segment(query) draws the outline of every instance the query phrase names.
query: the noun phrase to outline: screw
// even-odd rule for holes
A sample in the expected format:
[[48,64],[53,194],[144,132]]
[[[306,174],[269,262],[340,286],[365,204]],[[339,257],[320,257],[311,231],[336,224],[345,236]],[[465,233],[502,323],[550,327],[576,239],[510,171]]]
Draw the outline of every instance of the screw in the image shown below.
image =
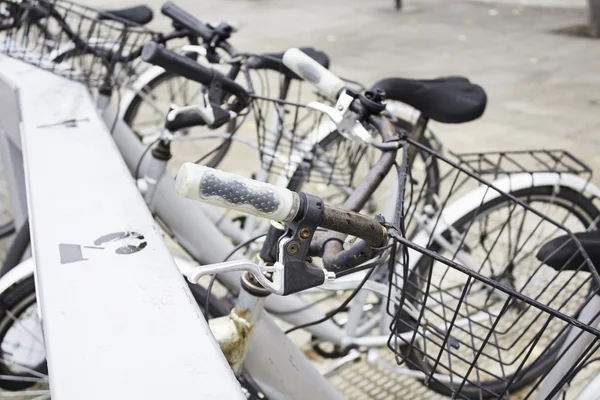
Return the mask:
[[287,249],[287,253],[290,255],[293,255],[297,253],[299,249],[298,243],[294,242],[292,242],[288,245]]
[[337,106],[337,109],[340,111],[344,110],[343,109],[343,104],[342,106],[341,104]]
[[300,230],[299,234],[300,238],[305,239],[309,238],[311,231],[310,233],[310,229],[306,228],[304,228]]

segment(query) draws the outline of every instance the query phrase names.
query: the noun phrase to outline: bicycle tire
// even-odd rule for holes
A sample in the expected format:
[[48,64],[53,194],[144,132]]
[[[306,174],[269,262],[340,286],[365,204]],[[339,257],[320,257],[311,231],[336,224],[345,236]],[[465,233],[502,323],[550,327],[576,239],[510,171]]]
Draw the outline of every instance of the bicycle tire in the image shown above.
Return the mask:
[[18,230],[11,244],[0,269],[0,277],[4,276],[8,272],[18,265],[21,261],[30,244],[30,228],[28,219],[26,219],[23,224]]
[[[12,380],[8,377],[13,376],[17,379],[22,378],[35,378],[37,375],[30,373],[17,373],[10,369],[6,361],[4,348],[2,345],[11,327],[16,325],[13,317],[18,317],[33,306],[35,306],[36,301],[36,297],[34,276],[32,275],[14,284],[0,294],[0,359],[4,361],[0,365],[0,388],[14,392],[24,390],[37,384],[37,382],[32,382]],[[27,366],[39,374],[47,375],[48,371],[45,356],[43,361],[34,366]],[[24,330],[20,330],[21,336]]]
[[[131,127],[133,131],[140,140],[144,139],[142,135],[133,128],[135,120],[138,115],[140,108],[145,101],[144,97],[138,93],[134,97],[124,113],[123,119],[126,124]],[[229,150],[232,142],[231,138],[223,139],[221,143],[215,147],[215,153],[206,161],[201,164],[215,169],[221,162]],[[157,88],[172,79],[184,79],[178,75],[165,70],[162,74],[158,75],[149,82],[141,91],[147,96],[152,96],[152,93],[157,90]],[[227,126],[227,132],[230,133],[234,132],[236,125],[236,120],[230,120]],[[166,116],[166,110],[165,111],[165,118]]]
[[[532,187],[509,193],[513,196],[526,202],[547,200],[549,203],[561,205],[570,212],[587,228],[600,214],[600,212],[591,201],[580,193],[562,186],[558,192],[554,186],[544,186],[542,187]],[[553,366],[555,357],[566,337],[563,335],[562,339],[553,344],[543,355],[530,363],[525,373],[520,373],[520,377],[510,387],[511,393],[519,390],[531,384]],[[480,399],[495,398],[491,393],[502,393],[505,389],[505,381],[511,381],[514,373],[504,378],[481,383],[476,386],[466,382],[462,388],[459,397],[470,399]],[[471,211],[459,219],[452,227],[458,230],[476,218],[475,212],[482,214],[497,207],[508,201],[503,196],[479,205],[476,210]],[[409,277],[409,286],[415,289],[406,297],[415,296],[420,284],[426,284],[419,276],[424,276],[432,261],[426,257],[422,257],[415,266]],[[431,370],[419,351],[409,351],[407,366],[412,369],[421,370]],[[446,396],[457,396],[447,386],[435,380],[431,380],[427,385],[431,390]],[[436,252],[441,251],[441,245],[434,243],[428,248]]]
[[14,226],[14,221],[10,221],[1,226],[0,227],[0,240],[2,240],[15,233],[16,231],[15,224]]

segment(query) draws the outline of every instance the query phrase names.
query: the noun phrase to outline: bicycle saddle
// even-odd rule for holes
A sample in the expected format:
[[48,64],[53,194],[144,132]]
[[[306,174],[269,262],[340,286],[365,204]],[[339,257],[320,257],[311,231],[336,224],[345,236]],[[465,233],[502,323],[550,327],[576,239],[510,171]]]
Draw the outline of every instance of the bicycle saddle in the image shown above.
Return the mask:
[[[583,271],[589,270],[583,264],[585,259],[576,242],[571,240],[570,236],[567,235],[556,238],[548,242],[541,248],[536,256],[538,260],[551,267],[557,270],[576,270],[580,269]],[[576,233],[575,236],[579,241],[584,251],[586,252],[595,268],[600,271],[600,232],[594,231],[592,232]]]
[[409,105],[420,111],[425,116],[433,120],[446,123],[463,123],[477,119],[483,114],[487,103],[487,97],[483,88],[478,85],[472,83],[466,78],[458,76],[453,76],[429,80],[417,80],[398,78],[390,78],[381,80],[374,84],[372,90],[379,89],[384,91],[387,99],[399,101]]
[[[261,56],[250,57],[246,65],[249,69],[268,69],[280,72],[290,79],[296,79],[300,80],[303,79],[282,64],[283,53],[268,53]],[[329,58],[325,53],[310,47],[306,47],[304,48],[300,48],[301,51],[308,55],[313,59],[326,68],[329,68],[330,62]]]
[[130,21],[136,24],[140,25],[144,25],[150,22],[153,18],[153,14],[152,10],[148,7],[143,5],[133,7],[111,10],[104,10],[99,13],[99,19],[104,20],[113,20],[126,23],[124,22]]

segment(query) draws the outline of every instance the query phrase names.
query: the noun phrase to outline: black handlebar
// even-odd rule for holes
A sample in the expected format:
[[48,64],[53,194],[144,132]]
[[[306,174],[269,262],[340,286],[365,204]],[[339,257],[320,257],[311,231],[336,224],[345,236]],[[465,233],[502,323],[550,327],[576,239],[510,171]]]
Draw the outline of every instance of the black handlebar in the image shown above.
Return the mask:
[[165,48],[157,43],[153,42],[149,42],[144,47],[142,51],[142,58],[145,62],[162,67],[166,70],[186,78],[208,86],[212,84],[220,84],[222,90],[235,96],[238,100],[238,104],[232,105],[231,109],[236,112],[242,110],[249,104],[250,100],[249,94],[243,87],[214,69],[208,68],[198,63],[194,60],[183,55],[178,54]]
[[161,13],[171,19],[182,28],[186,28],[192,33],[197,35],[202,38],[205,42],[209,43],[211,40],[214,33],[214,30],[209,27],[187,12],[168,0],[161,8]]

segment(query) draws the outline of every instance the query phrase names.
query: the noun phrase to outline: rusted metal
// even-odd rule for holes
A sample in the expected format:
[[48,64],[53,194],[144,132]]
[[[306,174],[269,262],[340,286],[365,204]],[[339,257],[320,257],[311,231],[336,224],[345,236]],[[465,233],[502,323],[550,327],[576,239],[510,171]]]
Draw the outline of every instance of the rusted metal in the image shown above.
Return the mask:
[[304,228],[300,230],[299,234],[300,238],[305,239],[309,238],[311,233],[310,229],[306,228]]
[[253,326],[245,319],[249,313],[249,309],[241,310],[233,309],[229,315],[222,317],[209,320],[209,326],[227,361],[234,371],[238,369],[242,362],[245,354],[246,345]]
[[354,236],[363,239],[370,245],[374,247],[383,247],[387,241],[387,236],[386,229],[380,224],[372,218],[358,213],[331,206],[326,206],[324,212],[324,218],[321,227]]

